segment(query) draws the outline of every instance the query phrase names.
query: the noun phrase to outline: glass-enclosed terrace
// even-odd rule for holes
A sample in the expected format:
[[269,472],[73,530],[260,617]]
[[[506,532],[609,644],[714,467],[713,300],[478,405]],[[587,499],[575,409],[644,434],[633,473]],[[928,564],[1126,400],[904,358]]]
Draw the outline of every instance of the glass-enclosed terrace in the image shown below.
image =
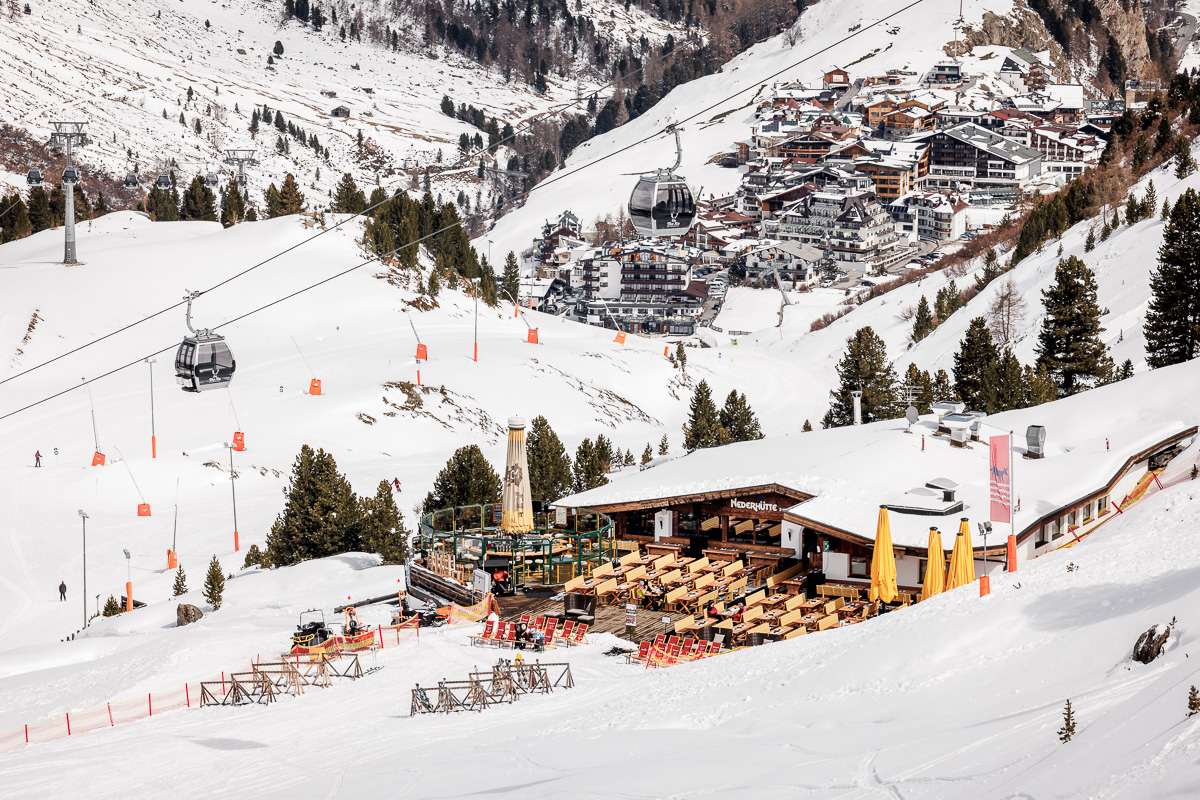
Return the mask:
[[442,509],[423,515],[420,520],[420,544],[430,568],[470,585],[473,569],[485,567],[485,561],[507,558],[514,587],[561,584],[577,576],[589,574],[592,569],[616,556],[614,526],[608,515],[585,509],[567,509],[564,517],[553,510],[534,513],[534,529],[530,533],[511,535],[500,529],[501,503]]

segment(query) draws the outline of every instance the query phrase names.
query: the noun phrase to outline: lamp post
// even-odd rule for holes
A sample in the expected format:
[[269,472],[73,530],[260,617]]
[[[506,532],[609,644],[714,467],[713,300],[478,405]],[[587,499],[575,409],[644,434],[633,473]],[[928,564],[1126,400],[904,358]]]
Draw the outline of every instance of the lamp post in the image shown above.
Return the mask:
[[131,555],[129,549],[124,549],[123,552],[127,562],[126,606],[126,611],[133,611],[133,606],[131,571],[130,563]]
[[235,477],[233,457],[233,448],[231,444],[225,442],[224,447],[229,450],[230,458],[230,474],[234,532],[235,552],[240,551],[237,519],[236,512],[236,490],[234,482]]
[[[481,275],[476,288],[475,299],[474,341],[474,350],[473,361],[478,362],[478,303],[479,295],[482,290],[482,275]],[[490,257],[489,262],[490,265]]]
[[152,439],[152,458],[156,458],[156,441],[153,386],[153,364],[157,363],[155,358],[147,358],[144,363],[148,363],[150,379],[150,403],[151,417]]
[[86,595],[87,591],[86,586],[86,521],[89,515],[81,509],[76,513],[81,517],[82,525],[82,541],[83,563],[83,589],[82,593],[83,601],[84,628],[88,627],[88,617],[86,611]]

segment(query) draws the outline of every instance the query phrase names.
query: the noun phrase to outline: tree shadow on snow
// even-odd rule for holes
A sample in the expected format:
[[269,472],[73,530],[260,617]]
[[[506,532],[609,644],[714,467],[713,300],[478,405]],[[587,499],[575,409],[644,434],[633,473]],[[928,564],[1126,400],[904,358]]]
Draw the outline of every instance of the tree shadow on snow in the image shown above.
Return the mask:
[[263,743],[253,741],[229,738],[206,738],[204,739],[191,739],[192,742],[198,745],[219,750],[236,750],[265,748],[267,745]]

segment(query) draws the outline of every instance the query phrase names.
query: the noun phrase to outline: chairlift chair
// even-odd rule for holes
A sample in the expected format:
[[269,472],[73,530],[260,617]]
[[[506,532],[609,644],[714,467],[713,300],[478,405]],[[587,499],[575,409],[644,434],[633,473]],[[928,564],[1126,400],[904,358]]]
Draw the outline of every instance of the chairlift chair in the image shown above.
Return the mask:
[[38,168],[32,168],[28,171],[27,178],[27,184],[32,187],[43,185],[44,181],[42,173]]
[[80,176],[78,170],[73,167],[67,167],[62,174],[62,183],[65,185],[71,185],[78,184],[80,180]]
[[684,177],[674,174],[681,164],[682,152],[677,129],[672,125],[670,129],[675,137],[677,156],[674,166],[641,176],[634,188],[629,201],[629,214],[631,222],[641,236],[660,236],[671,237],[683,235],[691,227],[696,215],[695,201]]
[[191,322],[191,302],[200,293],[192,292],[188,294],[187,323],[191,335],[184,338],[177,352],[175,363],[177,381],[185,392],[199,392],[228,387],[236,368],[235,359],[223,336],[214,333],[208,329],[195,330]]
[[156,187],[162,190],[170,190],[172,187],[171,177],[169,173],[164,171],[159,173],[156,180]]
[[209,172],[205,175],[204,184],[207,188],[216,188],[219,184],[219,176],[214,172]]
[[245,174],[238,174],[236,179],[239,187],[244,190],[247,185],[247,180]]

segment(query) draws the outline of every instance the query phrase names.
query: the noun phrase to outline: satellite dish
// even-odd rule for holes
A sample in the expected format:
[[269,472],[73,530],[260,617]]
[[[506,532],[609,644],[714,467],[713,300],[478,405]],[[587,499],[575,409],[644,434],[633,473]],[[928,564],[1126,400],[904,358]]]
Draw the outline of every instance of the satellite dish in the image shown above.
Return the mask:
[[906,408],[905,417],[910,425],[914,424],[918,421],[919,417],[918,409],[911,405]]

